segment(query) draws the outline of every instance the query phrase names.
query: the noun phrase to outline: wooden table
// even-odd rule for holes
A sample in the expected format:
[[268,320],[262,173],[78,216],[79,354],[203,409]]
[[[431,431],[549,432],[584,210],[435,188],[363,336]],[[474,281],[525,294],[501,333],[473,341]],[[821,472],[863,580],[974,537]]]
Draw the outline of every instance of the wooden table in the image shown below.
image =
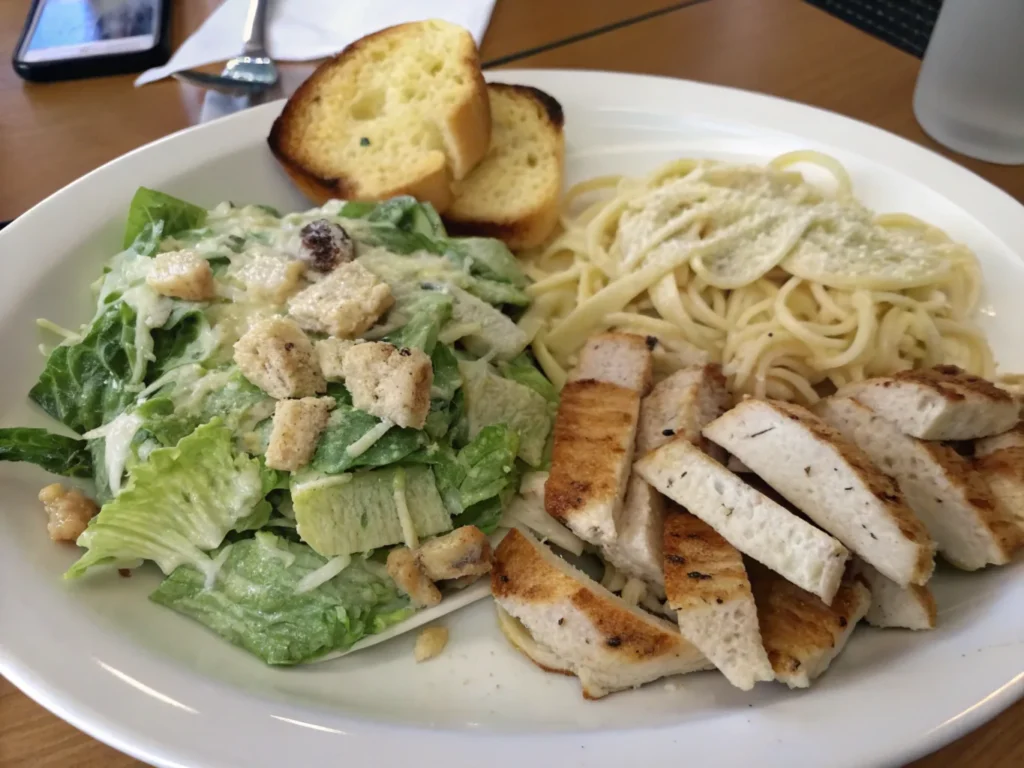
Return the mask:
[[[973,161],[946,151],[924,136],[911,114],[911,96],[919,64],[916,59],[796,0],[537,0],[499,0],[482,47],[483,60],[506,66],[604,69],[673,76],[756,90],[823,107],[872,123],[946,154],[1024,201],[1024,170]],[[25,85],[8,68],[0,68],[0,219],[14,217],[80,175],[132,149],[196,122],[201,94],[170,80],[134,90],[129,76],[47,85]],[[0,677],[0,767],[119,768],[141,764],[102,745],[44,711]],[[1024,702],[1020,702],[999,718],[946,748],[913,764],[913,768],[1017,768],[1024,764]],[[9,61],[28,3],[0,0],[0,60]],[[179,41],[217,5],[217,0],[178,1],[173,33]]]

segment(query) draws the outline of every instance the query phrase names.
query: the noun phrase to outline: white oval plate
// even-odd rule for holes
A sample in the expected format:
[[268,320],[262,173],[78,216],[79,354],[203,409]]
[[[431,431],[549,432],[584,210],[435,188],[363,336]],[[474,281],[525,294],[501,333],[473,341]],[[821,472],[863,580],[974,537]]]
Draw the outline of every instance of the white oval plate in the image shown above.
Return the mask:
[[[938,630],[921,634],[860,628],[834,667],[807,692],[764,684],[748,695],[731,688],[720,675],[705,672],[594,702],[582,700],[577,680],[543,673],[509,648],[496,627],[488,600],[447,618],[452,640],[442,657],[420,666],[413,663],[411,635],[335,661],[299,669],[271,669],[193,622],[146,601],[159,573],[145,568],[127,581],[114,577],[65,586],[60,577],[76,552],[49,542],[35,493],[47,478],[31,467],[0,464],[3,493],[0,545],[0,671],[41,704],[102,741],[160,766],[259,766],[361,764],[383,768],[410,764],[512,768],[533,764],[616,766],[638,762],[836,768],[906,761],[961,736],[1012,703],[1024,690],[1024,566],[972,574],[941,572],[933,582],[940,609]],[[568,181],[611,172],[642,173],[671,158],[690,155],[759,160],[807,146],[832,153],[850,169],[858,196],[879,210],[910,211],[967,243],[982,257],[986,287],[982,320],[1004,370],[1024,370],[1024,350],[1016,339],[1024,323],[1024,209],[1004,193],[955,164],[902,139],[843,117],[765,96],[683,81],[592,72],[502,71],[493,78],[542,87],[566,106]],[[40,315],[73,326],[89,314],[88,287],[103,259],[117,248],[129,199],[140,184],[210,206],[225,199],[296,209],[306,206],[266,151],[265,136],[281,104],[271,104],[168,137],[100,168],[34,207],[0,235],[5,276],[0,285],[0,353],[8,373],[0,381],[4,425],[47,423],[24,397],[42,366],[33,320]]]

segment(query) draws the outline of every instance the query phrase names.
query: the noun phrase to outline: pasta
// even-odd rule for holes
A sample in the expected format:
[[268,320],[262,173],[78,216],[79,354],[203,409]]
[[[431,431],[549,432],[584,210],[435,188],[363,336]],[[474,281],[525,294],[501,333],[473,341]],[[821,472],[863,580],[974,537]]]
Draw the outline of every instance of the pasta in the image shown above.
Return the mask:
[[[667,164],[646,178],[603,177],[576,184],[565,197],[560,231],[548,246],[524,257],[535,303],[520,321],[545,372],[556,385],[563,381],[586,337],[597,331],[615,329],[656,337],[655,368],[660,376],[694,363],[719,361],[734,393],[812,403],[824,389],[864,378],[940,363],[952,363],[980,376],[994,376],[994,362],[985,338],[971,322],[982,284],[975,254],[933,227],[907,214],[874,214],[854,198],[848,174],[838,161],[819,152],[803,151],[780,156],[764,167],[684,159]],[[811,184],[790,167],[798,163],[819,166],[835,180],[831,192]]]

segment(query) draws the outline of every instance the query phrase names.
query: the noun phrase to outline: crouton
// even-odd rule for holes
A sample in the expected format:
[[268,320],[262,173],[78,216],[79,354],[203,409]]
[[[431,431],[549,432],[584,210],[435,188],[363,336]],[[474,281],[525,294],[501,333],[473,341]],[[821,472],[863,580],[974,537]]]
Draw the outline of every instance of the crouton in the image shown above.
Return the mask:
[[837,394],[855,398],[895,425],[906,434],[927,440],[967,440],[999,434],[1013,427],[1019,419],[1019,404],[1010,393],[981,378],[970,375],[955,366],[937,366],[930,369],[913,370],[850,384],[840,388]]
[[949,562],[964,570],[976,570],[990,564],[1003,565],[1009,561],[1013,548],[1009,540],[1017,537],[1009,520],[1003,517],[989,488],[971,466],[971,462],[943,443],[918,439],[902,433],[896,426],[854,398],[833,396],[818,403],[815,407],[817,413],[846,437],[861,448],[877,466],[896,480],[910,507],[925,526],[942,554]]
[[444,650],[449,638],[449,632],[446,627],[434,626],[425,628],[418,634],[414,647],[414,658],[417,663],[429,660],[438,656]]
[[848,568],[831,606],[774,573],[754,563],[748,563],[748,572],[757,609],[762,640],[777,679],[792,688],[805,688],[828,668],[845,646],[856,625],[870,609],[871,597],[868,587]]
[[283,303],[298,290],[305,269],[302,263],[284,254],[268,248],[263,248],[244,261],[236,269],[233,265],[228,272],[230,277],[244,284],[248,294],[247,300],[251,302],[270,303],[278,306]]
[[315,341],[314,347],[321,373],[327,381],[344,381],[343,359],[346,352],[358,342],[331,337],[326,339]]
[[326,383],[317,365],[312,344],[308,338],[292,320],[277,315],[257,323],[244,334],[234,346],[234,359],[244,377],[275,399],[307,397],[326,391]]
[[339,266],[326,277],[303,290],[288,301],[288,312],[304,330],[345,338],[356,337],[370,328],[393,303],[390,287],[358,262],[349,262]]
[[387,572],[401,591],[408,595],[415,605],[421,607],[431,607],[440,603],[442,596],[435,584],[424,573],[417,563],[413,553],[408,547],[399,547],[392,550],[387,557],[386,566]]
[[683,438],[679,438],[649,453],[636,463],[635,470],[657,489],[712,527],[734,547],[829,603],[839,587],[849,553],[836,539],[805,521],[736,476]]
[[569,382],[592,379],[612,384],[645,394],[649,391],[652,383],[652,363],[651,347],[644,337],[633,334],[610,332],[591,336],[580,351],[578,362],[568,378]]
[[489,572],[491,567],[491,548],[487,536],[476,526],[463,526],[449,533],[424,542],[415,552],[416,561],[423,572],[432,581],[450,580],[470,576],[478,576]]
[[835,429],[803,407],[775,401],[747,399],[704,428],[704,435],[737,457],[804,514],[901,586],[926,583],[934,568],[934,544],[924,525],[913,513],[896,483],[873,464],[867,454]]
[[636,453],[641,456],[679,436],[702,448],[707,448],[708,441],[701,434],[701,429],[724,412],[730,405],[731,398],[720,365],[710,364],[682,369],[658,383],[642,401],[637,436]]
[[430,393],[433,382],[433,372],[430,358],[419,349],[400,349],[385,342],[370,342],[355,345],[345,353],[342,365],[343,377],[352,397],[354,407],[395,423],[401,427],[423,428],[430,408]]
[[265,458],[267,466],[273,469],[284,470],[294,472],[309,463],[315,451],[320,435],[326,426],[330,410],[336,405],[333,397],[307,397],[295,400],[280,400],[276,402],[271,432]]
[[99,506],[76,489],[66,489],[59,483],[54,483],[42,488],[37,497],[43,504],[49,518],[47,528],[51,540],[74,542],[85,530],[89,522],[99,512]]
[[213,272],[207,260],[190,250],[181,250],[157,254],[153,259],[146,281],[153,290],[162,295],[189,301],[209,301],[215,297],[216,291]]

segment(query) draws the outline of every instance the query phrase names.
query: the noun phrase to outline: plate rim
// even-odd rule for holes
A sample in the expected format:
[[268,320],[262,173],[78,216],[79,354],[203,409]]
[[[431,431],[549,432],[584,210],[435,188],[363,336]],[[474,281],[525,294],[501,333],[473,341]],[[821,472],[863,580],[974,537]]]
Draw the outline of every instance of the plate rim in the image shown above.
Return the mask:
[[[691,89],[699,95],[744,101],[755,107],[790,113],[784,119],[795,125],[802,116],[829,124],[830,129],[858,133],[849,143],[883,142],[893,153],[906,153],[907,162],[925,163],[930,169],[926,176],[945,176],[974,188],[972,194],[983,193],[991,205],[1015,213],[1021,223],[994,229],[986,222],[984,226],[1003,240],[1024,245],[1024,206],[992,183],[930,149],[879,128],[827,110],[778,97],[730,87],[668,77],[593,70],[506,69],[484,73],[487,80],[528,82],[558,92],[552,80],[607,81],[614,79],[634,84],[636,93],[643,91],[638,82],[665,88]],[[22,665],[0,643],[0,672],[15,686],[56,715],[95,738],[138,759],[162,766],[177,766],[186,753],[171,744],[111,722],[111,714],[95,704],[62,692],[46,679],[47,675]],[[938,749],[978,727],[1024,696],[1024,671],[935,731],[910,737],[900,752],[885,756],[885,764],[909,760]],[[131,157],[150,152],[164,144],[179,141],[184,136],[223,130],[223,124],[255,120],[253,112],[278,112],[285,100],[279,100],[204,124],[190,126],[117,157],[52,194],[21,215],[0,234],[0,247],[34,226],[35,221],[48,215],[48,209],[59,199]],[[478,737],[455,731],[445,731],[448,749],[464,743],[472,745],[483,737],[491,747],[513,739],[524,739],[521,734],[492,733]],[[407,726],[374,724],[353,720],[364,732],[421,732]],[[532,735],[526,738],[536,742],[561,741],[572,747],[581,734],[570,732],[561,734]],[[657,110],[647,106],[639,108],[650,114],[681,115],[681,108]],[[922,181],[918,173],[901,172],[938,192],[932,181]],[[743,122],[752,126],[762,126],[763,112]],[[627,741],[645,731],[614,731]],[[973,210],[950,197],[945,184],[941,193],[974,216]],[[203,765],[228,765],[221,760],[200,758]],[[860,147],[849,151],[879,161]],[[793,127],[772,128],[793,134]],[[301,706],[283,708],[302,713]],[[583,738],[590,740],[597,734],[587,733]],[[573,97],[562,99],[566,103],[574,103]],[[228,686],[211,682],[213,688]],[[692,114],[704,114],[698,108]]]

